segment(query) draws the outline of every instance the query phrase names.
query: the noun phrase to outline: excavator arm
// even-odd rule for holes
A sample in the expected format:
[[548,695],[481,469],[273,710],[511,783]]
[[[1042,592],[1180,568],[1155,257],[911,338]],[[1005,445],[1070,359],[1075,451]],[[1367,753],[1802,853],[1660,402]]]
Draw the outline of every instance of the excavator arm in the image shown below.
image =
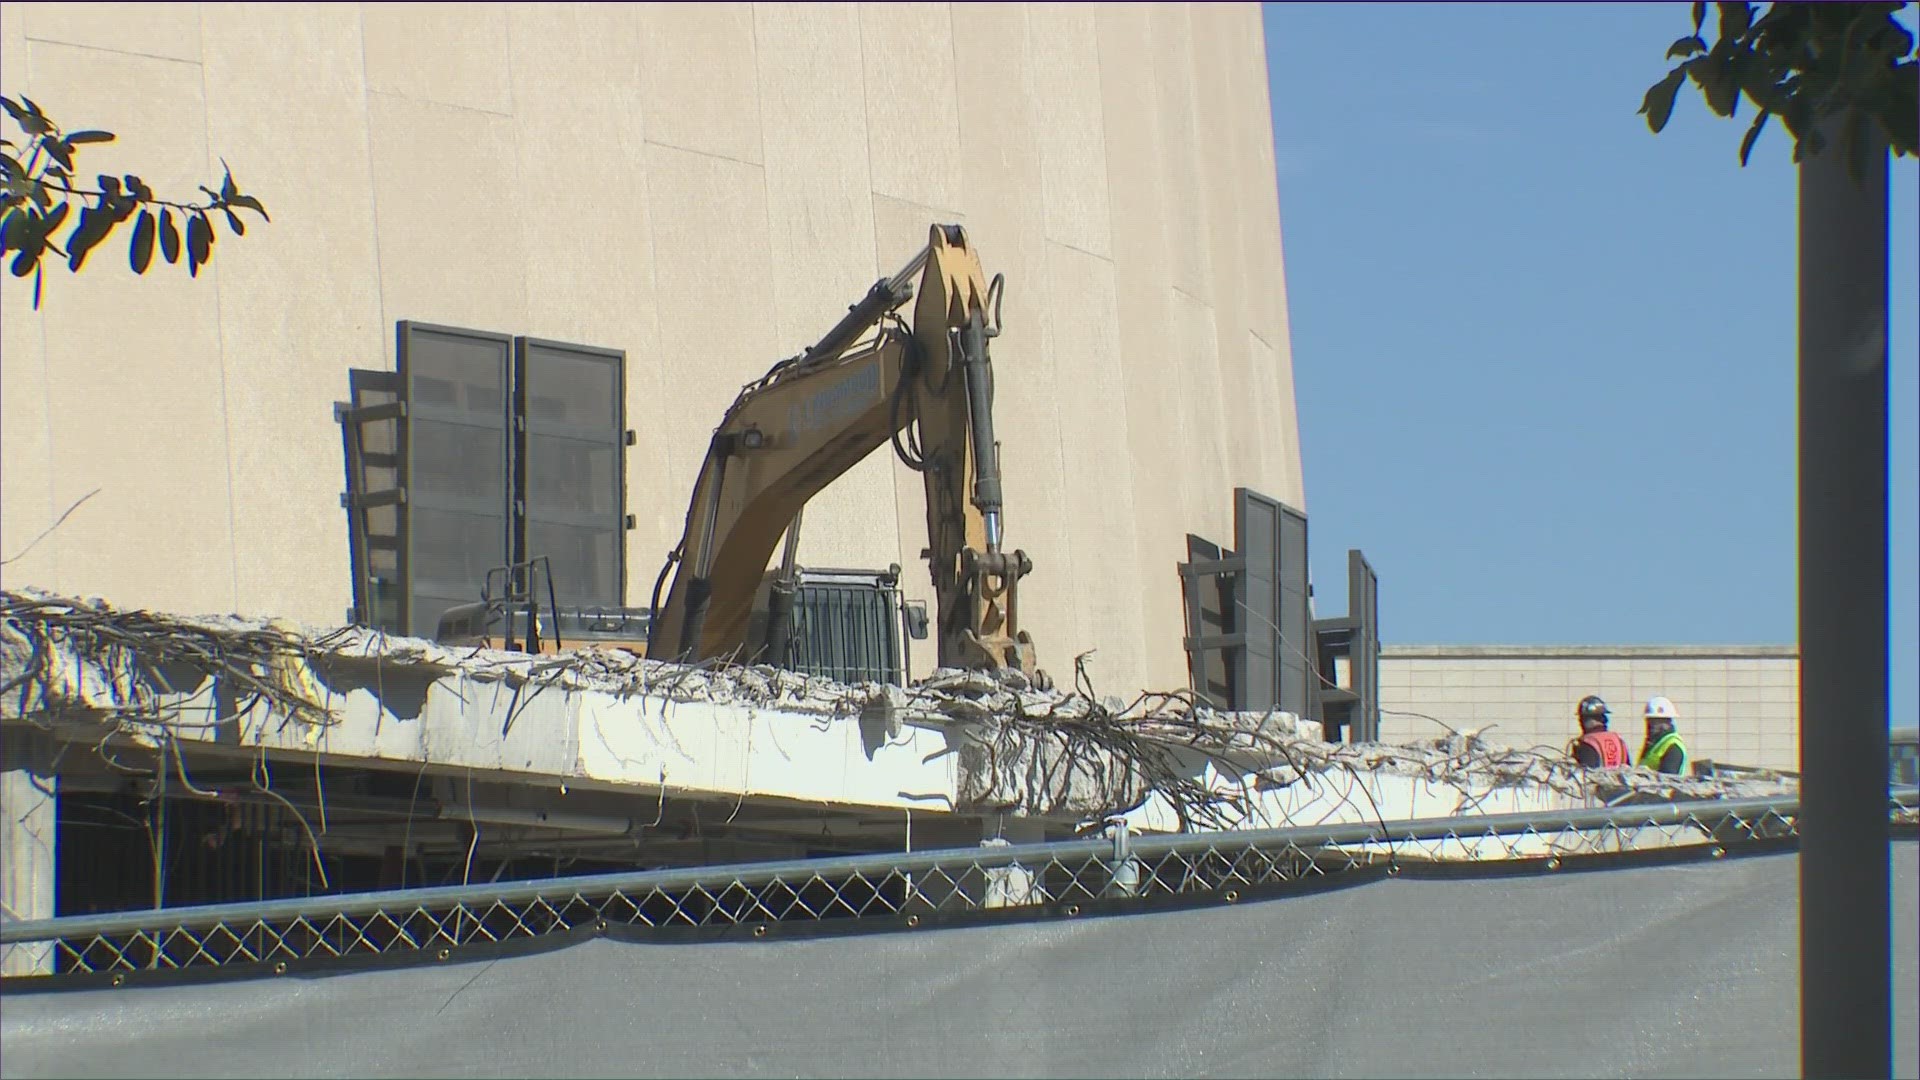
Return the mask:
[[[997,335],[998,278],[989,284],[962,228],[934,225],[926,248],[898,274],[878,282],[823,339],[742,390],[716,429],[695,486],[682,538],[656,586],[648,655],[685,661],[754,655],[748,637],[754,602],[773,550],[815,494],[886,443],[924,477],[929,561],[936,596],[939,664],[946,668],[1015,668],[1040,681],[1031,640],[1018,622],[1018,583],[1032,566],[1024,552],[1002,550],[1003,514],[997,444],[993,435],[990,339]],[[658,594],[670,571],[674,579],[663,606]],[[898,312],[912,299],[911,326]]]

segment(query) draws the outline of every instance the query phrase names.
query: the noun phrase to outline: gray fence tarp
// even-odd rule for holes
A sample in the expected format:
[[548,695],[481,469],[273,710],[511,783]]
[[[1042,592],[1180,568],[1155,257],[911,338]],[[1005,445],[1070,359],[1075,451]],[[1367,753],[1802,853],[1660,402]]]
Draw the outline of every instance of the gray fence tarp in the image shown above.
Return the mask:
[[[1404,877],[1323,893],[1197,910],[844,937],[641,945],[604,939],[533,955],[312,977],[7,996],[0,1008],[0,1073],[9,1078],[65,1075],[976,1076],[1797,1076],[1797,861],[1792,854],[1535,876],[1441,880]],[[1895,1076],[1916,1075],[1916,844],[1894,844]]]

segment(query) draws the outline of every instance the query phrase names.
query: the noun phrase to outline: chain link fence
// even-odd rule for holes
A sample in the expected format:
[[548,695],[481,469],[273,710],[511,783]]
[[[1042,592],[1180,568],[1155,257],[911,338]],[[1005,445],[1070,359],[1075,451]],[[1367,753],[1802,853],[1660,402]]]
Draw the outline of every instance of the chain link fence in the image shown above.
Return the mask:
[[[1789,846],[1798,839],[1796,798],[1642,805],[1561,812],[1185,835],[1130,835],[1116,824],[1105,839],[871,855],[839,859],[692,868],[71,917],[0,925],[0,948],[34,950],[41,974],[9,977],[7,987],[120,984],[159,973],[281,974],[347,962],[400,958],[447,960],[483,947],[541,947],[595,934],[736,933],[758,938],[803,929],[905,929],[977,918],[1059,917],[1195,903],[1223,903],[1407,872],[1549,871],[1621,860],[1703,858]],[[1912,821],[1916,797],[1908,789],[1890,807],[1894,821]]]

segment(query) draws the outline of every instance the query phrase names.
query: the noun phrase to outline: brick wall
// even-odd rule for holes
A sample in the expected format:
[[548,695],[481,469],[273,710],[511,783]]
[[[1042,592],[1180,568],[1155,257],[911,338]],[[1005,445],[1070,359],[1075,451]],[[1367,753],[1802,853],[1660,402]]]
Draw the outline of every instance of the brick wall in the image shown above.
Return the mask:
[[1487,741],[1512,746],[1562,750],[1578,733],[1575,704],[1588,693],[1606,698],[1614,716],[1612,726],[1637,752],[1644,736],[1643,710],[1648,697],[1663,694],[1675,702],[1680,730],[1694,759],[1791,770],[1798,770],[1798,660],[1793,647],[1562,647],[1398,646],[1383,649],[1380,666],[1381,737],[1388,742],[1446,734],[1438,721],[1457,729],[1483,729]]

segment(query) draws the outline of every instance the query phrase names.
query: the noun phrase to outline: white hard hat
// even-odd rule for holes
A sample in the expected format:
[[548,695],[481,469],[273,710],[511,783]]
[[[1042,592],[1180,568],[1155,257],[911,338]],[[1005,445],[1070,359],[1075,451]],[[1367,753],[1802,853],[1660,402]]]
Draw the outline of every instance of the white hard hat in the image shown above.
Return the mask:
[[1677,714],[1674,706],[1670,699],[1664,696],[1654,696],[1647,701],[1645,712],[1645,718],[1650,720],[1655,719],[1663,719],[1669,721],[1677,720]]

